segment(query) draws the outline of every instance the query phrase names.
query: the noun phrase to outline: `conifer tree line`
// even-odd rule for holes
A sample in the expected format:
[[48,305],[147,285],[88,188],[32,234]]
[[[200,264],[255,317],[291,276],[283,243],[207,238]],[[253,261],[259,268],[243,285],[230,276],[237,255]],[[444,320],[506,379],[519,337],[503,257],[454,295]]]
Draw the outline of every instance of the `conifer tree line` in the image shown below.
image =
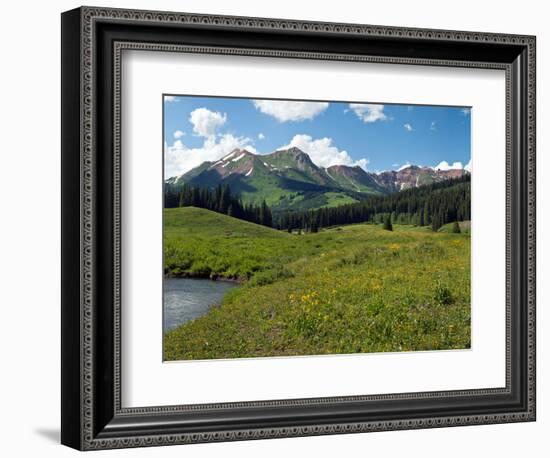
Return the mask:
[[192,206],[206,209],[265,226],[272,227],[273,221],[271,210],[264,200],[260,205],[248,204],[243,204],[240,198],[232,194],[228,185],[220,185],[213,189],[202,187],[196,187],[186,184],[181,187],[176,188],[166,183],[165,188],[165,208],[185,207]]
[[406,190],[385,196],[370,197],[360,202],[333,207],[327,207],[314,210],[288,212],[278,215],[275,226],[288,232],[297,231],[304,231],[317,232],[319,228],[332,226],[366,222],[381,224],[390,227],[392,223],[420,226],[431,226],[432,230],[436,231],[442,226],[450,222],[470,220],[470,174],[462,177]]
[[229,185],[220,185],[213,189],[186,185],[176,187],[165,183],[165,208],[193,206],[206,209],[262,225],[288,231],[309,232],[318,232],[319,228],[341,225],[366,222],[383,225],[390,230],[392,224],[408,224],[418,226],[429,226],[435,231],[447,223],[470,220],[470,174],[461,177],[406,190],[385,196],[371,196],[359,202],[333,207],[327,207],[314,210],[288,211],[274,214],[264,201],[260,204],[244,204],[238,195],[232,194]]

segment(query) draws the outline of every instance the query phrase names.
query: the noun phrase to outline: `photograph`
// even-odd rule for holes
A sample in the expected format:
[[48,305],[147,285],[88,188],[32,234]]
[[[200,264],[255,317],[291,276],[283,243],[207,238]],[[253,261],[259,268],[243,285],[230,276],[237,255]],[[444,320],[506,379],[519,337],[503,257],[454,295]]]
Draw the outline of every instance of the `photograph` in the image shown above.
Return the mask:
[[[545,334],[537,335],[537,300],[546,286],[535,278],[545,274],[544,237],[537,239],[537,227],[548,227],[549,212],[536,212],[547,182],[537,183],[537,168],[548,170],[548,154],[537,158],[537,124],[545,126],[545,95],[537,90],[537,73],[547,78],[536,49],[550,37],[543,14],[533,14],[534,2],[498,12],[480,2],[452,10],[433,1],[422,9],[408,2],[370,6],[274,2],[191,2],[182,12],[162,1],[152,11],[144,5],[63,6],[64,12],[37,3],[30,16],[36,53],[23,43],[11,46],[16,64],[7,96],[14,136],[7,153],[8,187],[19,214],[8,219],[7,259],[15,281],[6,281],[9,309],[21,314],[8,319],[7,348],[15,342],[24,346],[8,353],[19,373],[8,393],[8,412],[21,426],[11,435],[14,454],[71,455],[78,451],[150,448],[173,455],[173,445],[230,456],[333,455],[344,449],[433,457],[444,451],[463,457],[491,444],[497,456],[540,455],[548,402],[537,400],[537,382],[548,373],[536,356],[548,347]],[[29,129],[24,76],[35,67],[44,59],[34,92],[41,95],[37,128]],[[40,183],[40,205],[29,207],[16,190],[37,194],[31,183]],[[48,267],[29,289],[28,259]],[[32,136],[48,147],[19,154],[21,139]],[[39,390],[16,391],[42,372],[49,375]],[[29,325],[32,338],[21,339],[21,323]],[[61,310],[46,308],[48,293]],[[36,406],[25,423],[29,403]],[[22,366],[21,355],[34,356]]]
[[[24,375],[31,381],[42,367],[61,369],[39,393],[50,405],[36,411],[54,416],[33,415],[36,444],[16,435],[16,443],[42,450],[55,436],[66,451],[120,449],[189,445],[262,455],[255,443],[279,457],[288,447],[316,454],[322,441],[327,456],[345,447],[399,453],[431,449],[439,453],[452,442],[466,445],[452,450],[462,457],[478,449],[488,431],[501,456],[540,448],[543,428],[538,412],[547,406],[536,399],[539,349],[536,278],[542,257],[537,242],[537,166],[546,169],[537,159],[537,108],[544,104],[537,91],[537,47],[548,33],[540,14],[521,17],[522,8],[495,16],[493,7],[455,8],[452,16],[432,2],[429,20],[408,3],[374,8],[305,8],[294,2],[286,9],[227,3],[203,7],[204,0],[182,12],[161,3],[156,10],[109,5],[64,7],[59,35],[59,14],[40,14],[37,30],[47,29],[61,66],[43,66],[57,90],[38,87],[46,111],[61,111],[37,124],[44,144],[61,146],[61,162],[39,151],[31,169],[56,187],[57,210],[41,203],[30,212],[14,192],[16,208],[52,223],[53,245],[24,232],[36,232],[36,224],[12,224],[25,243],[8,243],[22,267],[28,259],[20,250],[34,240],[39,249],[60,248],[36,287],[39,317],[20,307],[29,317],[4,321],[29,324],[43,345],[54,342],[55,359],[36,358]],[[14,184],[44,182],[21,174],[20,154],[7,155]],[[14,297],[28,301],[28,279],[16,262],[11,269],[22,282],[13,282]],[[62,310],[60,314],[42,308],[43,298],[51,284]],[[15,87],[13,114],[29,111]],[[29,131],[28,123],[16,122],[17,139],[19,143]],[[15,54],[52,57],[18,47]],[[14,352],[14,362],[37,348]],[[25,410],[16,401],[13,416]],[[59,263],[58,282],[50,278]],[[59,330],[59,339],[44,335]],[[12,342],[28,341],[13,334]]]
[[472,161],[471,156],[471,107],[299,100],[283,100],[164,94],[163,99],[164,212],[163,221],[163,360],[168,361],[469,349],[471,344],[470,209]]

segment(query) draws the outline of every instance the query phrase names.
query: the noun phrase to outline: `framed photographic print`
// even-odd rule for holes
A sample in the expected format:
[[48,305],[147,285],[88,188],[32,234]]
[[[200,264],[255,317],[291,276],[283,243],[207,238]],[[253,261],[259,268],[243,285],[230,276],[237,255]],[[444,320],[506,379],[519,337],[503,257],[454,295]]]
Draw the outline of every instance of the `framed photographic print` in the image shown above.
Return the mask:
[[535,420],[535,37],[526,36],[82,7],[62,14],[62,444],[83,450],[527,421]]

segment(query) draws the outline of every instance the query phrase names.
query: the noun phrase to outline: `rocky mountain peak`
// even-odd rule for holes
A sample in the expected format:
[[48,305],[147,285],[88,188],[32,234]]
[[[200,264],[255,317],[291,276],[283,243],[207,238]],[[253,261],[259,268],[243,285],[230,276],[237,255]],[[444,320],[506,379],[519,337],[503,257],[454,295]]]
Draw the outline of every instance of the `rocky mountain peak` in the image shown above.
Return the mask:
[[318,167],[311,159],[309,155],[296,146],[263,155],[254,153],[242,148],[234,149],[216,162],[206,162],[176,179],[167,180],[168,184],[178,185],[186,183],[209,187],[213,187],[227,180],[235,187],[237,182],[242,189],[251,192],[252,187],[247,187],[244,183],[251,183],[255,180],[267,180],[271,183],[278,183],[276,186],[307,192],[317,189],[320,193],[329,191],[375,194],[386,194],[462,176],[466,172],[461,169],[437,170],[412,164],[398,170],[393,170],[376,173],[366,171],[359,166],[338,164],[325,168]]

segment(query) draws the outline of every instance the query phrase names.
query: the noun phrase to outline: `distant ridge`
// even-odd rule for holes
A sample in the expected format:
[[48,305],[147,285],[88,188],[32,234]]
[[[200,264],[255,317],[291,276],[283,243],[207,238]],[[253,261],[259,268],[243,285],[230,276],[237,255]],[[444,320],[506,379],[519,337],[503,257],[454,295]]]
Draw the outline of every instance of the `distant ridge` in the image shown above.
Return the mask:
[[255,154],[245,149],[235,149],[216,162],[208,161],[180,176],[168,178],[165,183],[176,188],[188,184],[194,186],[213,188],[221,184],[228,184],[232,191],[242,196],[243,200],[258,203],[264,200],[275,210],[318,208],[359,201],[371,195],[383,195],[463,176],[467,171],[460,169],[442,170],[412,165],[396,170],[375,173],[366,171],[359,166],[335,165],[325,168],[316,166],[307,153],[296,147],[292,147],[263,155]]

